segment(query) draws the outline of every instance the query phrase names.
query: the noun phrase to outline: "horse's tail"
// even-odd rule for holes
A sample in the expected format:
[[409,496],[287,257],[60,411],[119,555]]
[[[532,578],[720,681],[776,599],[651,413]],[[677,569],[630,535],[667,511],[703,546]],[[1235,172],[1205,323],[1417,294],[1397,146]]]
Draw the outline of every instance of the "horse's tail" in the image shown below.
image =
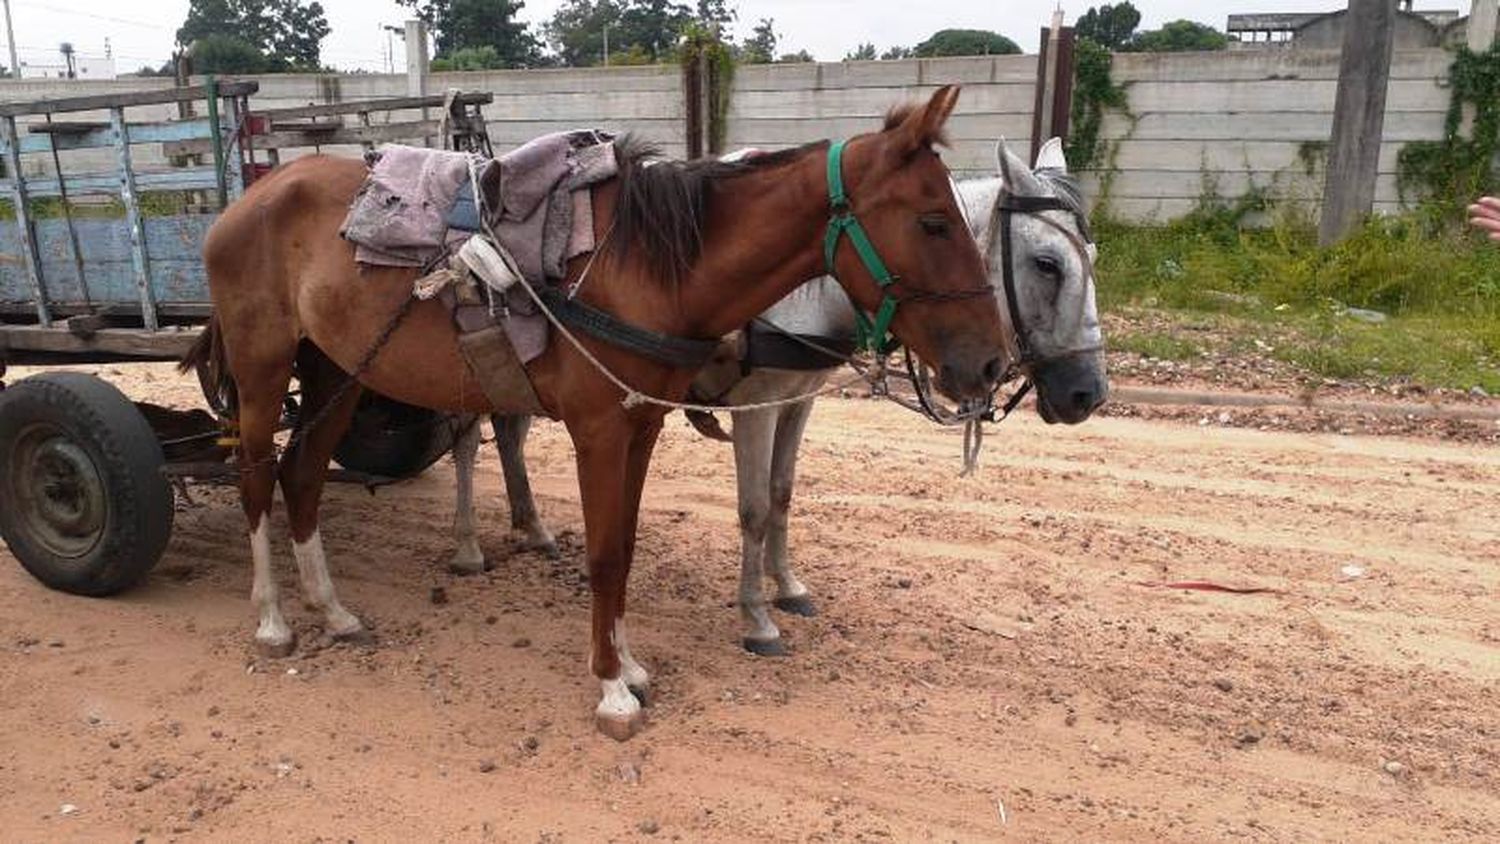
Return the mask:
[[227,356],[216,312],[188,351],[178,363],[177,371],[184,373],[195,371],[199,373],[200,383],[216,412],[221,413],[231,412],[237,404],[237,390],[227,364]]

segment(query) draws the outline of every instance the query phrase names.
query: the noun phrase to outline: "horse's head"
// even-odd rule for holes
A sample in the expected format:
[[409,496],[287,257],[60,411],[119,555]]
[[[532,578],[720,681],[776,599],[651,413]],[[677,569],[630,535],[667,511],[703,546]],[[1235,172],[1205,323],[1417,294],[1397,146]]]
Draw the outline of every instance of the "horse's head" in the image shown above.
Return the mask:
[[1000,180],[981,200],[992,212],[977,235],[986,254],[991,279],[1014,340],[1009,354],[1036,385],[1038,412],[1047,422],[1075,424],[1086,420],[1108,394],[1101,330],[1095,300],[1093,269],[1096,249],[1090,237],[1078,185],[1069,175],[1061,143],[1055,138],[1043,146],[1034,170],[999,142],[997,152]]
[[[958,99],[957,85],[939,88],[925,105],[892,110],[883,131],[850,140],[839,164],[837,144],[830,152],[830,192],[834,217],[829,233],[833,272],[858,307],[872,315],[873,332],[882,336],[886,328],[939,371],[939,389],[956,399],[988,396],[1001,373],[1002,325],[977,247],[954,197],[948,172],[933,148],[943,141],[942,128]],[[840,178],[848,201],[841,206],[837,182]]]

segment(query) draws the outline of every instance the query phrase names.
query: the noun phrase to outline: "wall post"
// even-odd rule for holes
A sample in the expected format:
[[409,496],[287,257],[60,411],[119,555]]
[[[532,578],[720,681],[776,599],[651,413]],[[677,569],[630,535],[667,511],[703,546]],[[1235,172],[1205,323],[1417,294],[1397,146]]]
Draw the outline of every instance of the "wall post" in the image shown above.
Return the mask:
[[1396,19],[1396,0],[1351,0],[1346,18],[1319,231],[1320,245],[1329,246],[1345,237],[1373,211]]

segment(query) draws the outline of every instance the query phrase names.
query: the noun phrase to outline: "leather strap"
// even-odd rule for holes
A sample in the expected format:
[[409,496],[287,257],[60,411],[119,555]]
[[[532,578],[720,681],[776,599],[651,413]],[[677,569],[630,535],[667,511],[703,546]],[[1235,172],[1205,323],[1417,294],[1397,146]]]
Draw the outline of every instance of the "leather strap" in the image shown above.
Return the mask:
[[537,292],[547,306],[563,324],[627,351],[674,368],[698,369],[711,358],[720,341],[675,337],[628,324],[601,310],[569,297],[563,291],[544,285]]

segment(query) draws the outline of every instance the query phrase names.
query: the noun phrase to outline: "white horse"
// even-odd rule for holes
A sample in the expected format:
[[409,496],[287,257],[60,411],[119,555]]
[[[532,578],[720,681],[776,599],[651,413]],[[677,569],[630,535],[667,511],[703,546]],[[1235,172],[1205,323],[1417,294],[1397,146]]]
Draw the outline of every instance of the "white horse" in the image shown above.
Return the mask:
[[[1033,170],[1000,143],[997,147],[998,176],[957,183],[956,189],[988,268],[1011,343],[1004,357],[1036,386],[1038,412],[1048,422],[1081,423],[1104,401],[1108,390],[1093,280],[1094,245],[1089,238],[1078,184],[1070,177],[1059,139],[1043,145]],[[793,573],[787,550],[787,525],[798,450],[815,401],[809,400],[770,409],[734,411],[732,432],[737,472],[742,561],[738,602],[745,627],[742,645],[754,654],[772,656],[785,654],[779,630],[770,615],[763,586],[767,574],[776,581],[775,608],[807,617],[817,613],[808,589]],[[754,338],[747,342],[749,367],[708,367],[695,384],[697,394],[729,406],[772,402],[813,392],[825,384],[839,364],[817,353],[781,362],[789,345],[833,347],[854,335],[856,318],[850,302],[832,278],[812,280],[766,311],[745,335],[763,334],[781,342],[769,366],[757,364]],[[521,532],[524,547],[557,555],[556,542],[538,516],[525,471],[523,448],[531,417],[495,416],[493,422],[505,477],[513,530]],[[479,572],[486,566],[474,529],[472,479],[480,438],[479,424],[470,424],[454,447],[458,491],[455,527],[457,549],[449,567],[458,572]]]

